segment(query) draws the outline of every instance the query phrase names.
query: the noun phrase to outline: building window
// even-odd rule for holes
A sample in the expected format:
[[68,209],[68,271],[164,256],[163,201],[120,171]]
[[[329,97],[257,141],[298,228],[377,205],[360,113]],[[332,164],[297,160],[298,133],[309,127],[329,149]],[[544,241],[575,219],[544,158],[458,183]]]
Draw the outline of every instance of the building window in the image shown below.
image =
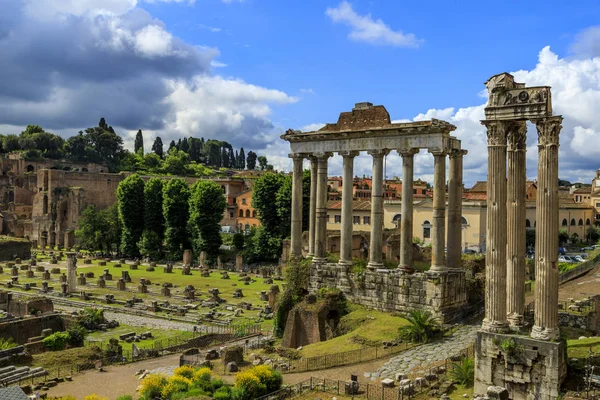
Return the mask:
[[242,198],[242,204],[245,205],[246,205],[246,198]]
[[576,223],[575,219],[571,219],[570,225],[573,226],[577,225],[576,224]]
[[429,239],[431,236],[431,225],[429,221],[427,219],[423,224],[423,239]]
[[337,223],[341,223],[341,215],[335,215],[334,218],[334,222]]
[[360,217],[358,216],[353,216],[353,224],[360,224]]
[[244,211],[240,209],[239,212],[239,217],[243,217],[244,215]]
[[44,195],[43,200],[43,214],[47,214],[48,212],[48,196]]
[[417,194],[417,189],[413,189],[413,194]]
[[589,218],[587,219],[586,220],[586,224],[587,226],[591,225],[591,222]]
[[600,214],[596,214],[595,218],[596,220],[600,220]]
[[250,218],[250,211],[248,208],[245,212],[245,214],[246,218]]
[[568,226],[568,222],[567,219],[563,219],[561,224],[563,227]]
[[596,202],[596,208],[600,208],[600,202]]
[[232,212],[230,212],[230,218],[234,218],[234,213]]
[[526,228],[530,228],[531,226],[530,220],[528,219],[526,219]]
[[581,219],[579,219],[578,224],[579,226],[583,226],[583,220]]
[[466,218],[465,217],[461,217],[461,222],[462,226],[468,226],[469,224]]
[[329,223],[330,221],[330,215],[327,215],[326,218],[326,222]]
[[367,225],[370,224],[370,216],[364,216],[363,219],[363,223]]

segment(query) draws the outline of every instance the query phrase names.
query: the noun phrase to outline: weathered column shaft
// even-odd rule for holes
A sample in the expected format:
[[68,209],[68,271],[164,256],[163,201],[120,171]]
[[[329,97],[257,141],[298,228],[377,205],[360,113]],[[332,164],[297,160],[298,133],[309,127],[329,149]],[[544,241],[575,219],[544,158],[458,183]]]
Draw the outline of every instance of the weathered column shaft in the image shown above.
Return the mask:
[[310,194],[309,221],[309,247],[308,256],[314,256],[315,248],[315,239],[316,219],[317,177],[317,159],[313,156],[309,156],[310,164],[310,171],[311,175]]
[[316,217],[315,240],[315,251],[314,260],[318,262],[325,262],[326,253],[327,227],[327,213],[328,191],[327,185],[328,163],[329,153],[317,155],[318,172],[317,170]]
[[544,340],[553,340],[559,338],[558,318],[558,228],[558,162],[559,134],[561,129],[562,116],[545,118],[535,121],[538,134],[538,185],[536,199],[536,260],[535,273],[536,277],[535,294],[535,305],[534,324],[531,334],[533,338]]
[[371,227],[371,232],[369,254],[369,262],[367,266],[370,269],[375,269],[383,267],[382,257],[383,225],[383,169],[384,157],[388,152],[384,150],[376,150],[367,152],[373,157],[372,180],[371,207],[371,217],[370,221]]
[[303,163],[304,157],[299,155],[292,155],[293,163],[292,190],[291,241],[291,257],[298,257],[302,256],[302,208],[303,186]]
[[508,167],[507,212],[507,319],[511,326],[518,327],[523,326],[523,320],[525,297],[525,270],[526,224],[526,205],[525,201],[526,191],[526,123],[523,121],[512,124],[508,133]]
[[485,317],[483,322],[482,329],[491,332],[505,332],[508,327],[506,320],[506,253],[507,239],[506,226],[507,210],[506,205],[507,193],[506,170],[506,122],[490,121],[483,121],[487,128],[488,146],[488,161],[486,237],[486,279],[485,302]]
[[342,196],[341,236],[340,253],[340,259],[339,264],[347,266],[353,264],[352,257],[353,216],[353,174],[354,158],[359,152],[340,152],[343,158]]
[[449,168],[448,191],[448,221],[447,244],[447,264],[449,268],[461,268],[462,241],[462,203],[463,181],[463,157],[467,152],[464,150],[454,150],[450,153]]
[[400,255],[400,268],[413,267],[413,197],[414,175],[414,156],[420,149],[410,149],[401,151],[403,172],[402,173],[402,188],[401,211],[401,232]]
[[76,292],[76,281],[77,277],[76,266],[76,257],[75,253],[67,253],[67,277],[68,293],[72,293]]
[[432,240],[432,262],[430,270],[439,272],[447,270],[445,251],[445,219],[446,205],[445,186],[446,182],[445,177],[446,153],[442,151],[432,151],[434,158],[434,178],[433,201],[433,227],[431,236]]

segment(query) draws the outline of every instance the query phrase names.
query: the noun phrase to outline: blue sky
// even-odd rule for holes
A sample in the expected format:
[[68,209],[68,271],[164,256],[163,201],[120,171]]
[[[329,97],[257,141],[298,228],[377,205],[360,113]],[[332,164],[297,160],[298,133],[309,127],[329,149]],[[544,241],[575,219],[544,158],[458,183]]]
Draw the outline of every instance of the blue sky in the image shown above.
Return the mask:
[[[278,168],[288,168],[287,145],[277,137],[288,128],[301,129],[335,121],[339,112],[350,110],[355,102],[368,101],[386,106],[393,119],[442,118],[458,125],[457,135],[470,152],[465,161],[467,184],[485,179],[485,133],[477,121],[482,118],[484,81],[491,75],[507,70],[529,85],[552,85],[555,111],[565,116],[561,154],[561,178],[589,181],[598,165],[593,143],[600,145],[600,124],[595,118],[600,102],[600,28],[593,26],[599,20],[600,8],[594,1],[507,1],[499,3],[477,1],[305,0],[2,0],[4,12],[0,19],[0,133],[15,133],[28,123],[37,123],[66,137],[97,122],[101,115],[121,133],[129,146],[138,127],[144,130],[147,147],[158,134],[165,141],[185,135],[222,139],[266,155]],[[535,178],[535,128],[529,129],[528,177]],[[418,155],[416,173],[430,180],[433,160],[426,154]],[[390,155],[387,160],[389,176],[400,173],[398,156]],[[364,156],[357,160],[357,174],[370,174],[370,160]],[[331,160],[331,174],[340,173],[340,159]]]

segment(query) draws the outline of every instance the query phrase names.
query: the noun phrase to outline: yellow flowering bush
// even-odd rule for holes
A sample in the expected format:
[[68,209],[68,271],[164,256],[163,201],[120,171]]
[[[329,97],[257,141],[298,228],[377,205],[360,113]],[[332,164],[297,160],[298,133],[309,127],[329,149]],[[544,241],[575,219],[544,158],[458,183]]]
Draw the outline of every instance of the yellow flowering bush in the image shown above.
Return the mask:
[[174,370],[174,375],[178,376],[182,376],[189,379],[192,379],[196,370],[197,369],[191,366],[184,365],[179,367]]
[[281,387],[282,381],[282,376],[278,371],[274,371],[271,367],[264,365],[255,366],[248,371],[253,374],[258,378],[261,383],[265,385],[268,393],[277,390]]
[[84,400],[108,400],[108,399],[104,397],[100,397],[100,396],[95,394],[91,394],[84,397]]
[[173,394],[181,392],[186,392],[192,384],[191,380],[187,378],[182,376],[175,375],[167,379],[167,384],[163,386],[161,392],[162,398],[166,399],[170,399]]
[[192,380],[196,383],[205,382],[209,382],[212,378],[212,370],[207,367],[203,367],[198,369],[193,373],[193,377]]
[[266,393],[266,386],[260,380],[251,370],[247,371],[243,371],[237,374],[234,380],[234,390],[239,393],[238,397],[247,399],[251,399],[259,397]]
[[167,379],[164,375],[158,374],[151,374],[142,380],[141,385],[139,392],[142,397],[150,399],[155,397],[159,397],[163,388],[167,383]]

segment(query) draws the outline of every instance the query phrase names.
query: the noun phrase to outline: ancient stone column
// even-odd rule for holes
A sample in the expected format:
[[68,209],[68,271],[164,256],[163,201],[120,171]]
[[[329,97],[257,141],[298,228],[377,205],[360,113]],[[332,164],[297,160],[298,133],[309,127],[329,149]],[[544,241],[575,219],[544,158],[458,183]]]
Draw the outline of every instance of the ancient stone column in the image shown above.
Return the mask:
[[367,152],[373,157],[372,178],[371,203],[371,219],[370,217],[371,230],[369,254],[369,261],[367,267],[372,270],[383,267],[382,256],[383,228],[383,172],[384,156],[388,154],[389,150],[372,150]]
[[291,257],[302,257],[302,207],[303,185],[303,164],[304,156],[300,155],[292,155],[293,163],[292,192],[291,239]]
[[523,326],[523,319],[525,299],[525,277],[526,225],[526,124],[525,120],[511,124],[507,133],[508,143],[508,171],[507,194],[507,297],[507,320],[511,326],[518,329]]
[[445,249],[445,222],[446,202],[445,189],[446,179],[445,181],[446,152],[441,150],[430,150],[434,157],[434,178],[433,201],[433,227],[431,236],[432,240],[432,262],[430,270],[437,272],[447,271]]
[[331,153],[321,153],[317,155],[317,176],[316,211],[315,238],[315,250],[314,261],[322,263],[326,261],[327,219],[328,187],[327,189],[328,158],[331,156]]
[[558,278],[559,274],[557,262],[558,256],[558,216],[559,212],[558,201],[558,160],[559,134],[561,129],[562,116],[556,116],[540,119],[535,121],[538,134],[538,185],[536,199],[536,258],[535,273],[536,277],[534,325],[530,337],[542,340],[554,340],[559,338],[558,317]]
[[401,231],[400,258],[399,268],[412,268],[413,260],[413,197],[414,175],[414,155],[418,153],[419,149],[411,148],[413,149],[401,150],[399,152],[402,157],[402,164],[403,168],[402,177],[402,192],[401,215]]
[[76,260],[76,254],[71,252],[67,253],[67,275],[68,293],[72,293],[76,292],[77,277]]
[[317,187],[317,170],[318,165],[317,158],[313,156],[309,156],[310,164],[311,181],[310,190],[310,196],[309,219],[309,245],[308,256],[314,256],[315,250],[315,240],[316,218],[316,209]]
[[461,268],[462,239],[462,211],[463,173],[463,156],[468,152],[465,150],[460,150],[456,149],[449,152],[449,167],[448,190],[448,221],[447,244],[447,264],[449,268]]
[[340,259],[339,264],[342,266],[353,266],[352,255],[353,218],[353,173],[354,159],[359,152],[349,151],[339,153],[343,158],[342,196],[341,236],[340,253]]
[[508,328],[506,317],[506,258],[507,236],[506,230],[507,210],[506,204],[507,194],[506,167],[506,126],[511,122],[489,121],[482,121],[487,129],[488,147],[487,211],[486,224],[486,265],[485,314],[482,329],[489,332],[506,332]]

